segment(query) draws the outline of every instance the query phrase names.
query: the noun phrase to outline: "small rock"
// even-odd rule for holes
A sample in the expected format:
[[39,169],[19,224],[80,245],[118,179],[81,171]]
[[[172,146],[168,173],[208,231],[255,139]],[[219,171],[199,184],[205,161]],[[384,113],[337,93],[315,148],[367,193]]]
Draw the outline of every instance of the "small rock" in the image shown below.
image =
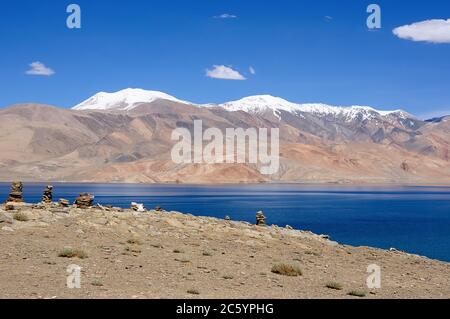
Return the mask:
[[5,211],[11,211],[15,210],[15,206],[11,203],[6,203],[4,207]]
[[67,199],[64,199],[63,198],[59,199],[59,203],[58,201],[59,206],[64,207],[69,207],[70,203]]
[[14,229],[8,226],[4,226],[1,228],[3,231],[14,232]]
[[133,202],[131,204],[131,209],[136,212],[142,213],[146,212],[146,210],[144,206],[144,204],[140,204]]

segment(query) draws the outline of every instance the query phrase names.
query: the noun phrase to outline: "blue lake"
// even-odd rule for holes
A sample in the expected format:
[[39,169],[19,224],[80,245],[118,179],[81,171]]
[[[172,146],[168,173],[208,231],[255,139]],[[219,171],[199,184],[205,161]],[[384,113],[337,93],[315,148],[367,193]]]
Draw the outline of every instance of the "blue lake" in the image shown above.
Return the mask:
[[[96,195],[96,202],[106,205],[110,204],[119,207],[129,207],[132,201],[143,203],[149,208],[160,206],[167,210],[173,210],[200,216],[209,216],[223,218],[228,215],[234,220],[254,222],[256,211],[263,210],[270,224],[289,225],[295,228],[329,235],[338,242],[356,246],[371,246],[387,249],[391,247],[445,261],[450,261],[450,187],[372,187],[338,186],[283,185],[207,186],[165,185],[86,184],[54,184],[54,199],[65,198],[73,201],[80,192],[88,192]],[[26,184],[24,190],[26,202],[36,202],[40,201],[44,184]],[[0,184],[0,202],[6,199],[10,184]]]

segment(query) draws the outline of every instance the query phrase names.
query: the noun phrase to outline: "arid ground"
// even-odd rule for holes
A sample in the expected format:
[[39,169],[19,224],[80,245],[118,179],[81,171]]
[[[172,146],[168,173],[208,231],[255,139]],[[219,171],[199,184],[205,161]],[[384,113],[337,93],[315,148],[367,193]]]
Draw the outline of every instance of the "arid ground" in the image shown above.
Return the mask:
[[[338,244],[318,235],[286,228],[257,226],[239,222],[197,217],[175,213],[150,211],[145,213],[109,208],[100,208],[83,210],[76,208],[60,208],[55,205],[44,206],[15,205],[15,210],[6,212],[0,205],[0,298],[450,298],[450,264],[396,251],[386,251],[363,247],[357,248]],[[382,270],[382,289],[367,289],[367,267],[372,264],[378,264]],[[74,264],[81,267],[81,289],[67,289],[67,267]],[[288,271],[292,276],[274,273],[274,266]]]

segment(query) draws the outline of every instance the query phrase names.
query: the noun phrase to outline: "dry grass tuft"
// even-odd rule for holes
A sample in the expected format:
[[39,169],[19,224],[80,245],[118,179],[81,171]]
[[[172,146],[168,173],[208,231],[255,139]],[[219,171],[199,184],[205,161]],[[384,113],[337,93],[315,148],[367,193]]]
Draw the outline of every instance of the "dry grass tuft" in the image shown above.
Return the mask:
[[64,248],[58,255],[58,257],[69,258],[75,258],[84,259],[88,258],[88,257],[87,253],[81,250],[77,249],[68,248]]
[[343,285],[339,283],[335,282],[330,282],[326,284],[326,288],[328,288],[334,290],[343,290]]
[[14,220],[22,222],[26,222],[30,220],[27,214],[26,214],[22,212],[18,212],[14,214],[13,217]]
[[366,292],[357,290],[353,290],[351,291],[346,295],[357,297],[362,298],[366,296]]
[[196,295],[200,295],[200,292],[198,290],[194,289],[190,289],[186,292],[189,294]]
[[131,239],[130,238],[127,242],[128,244],[133,245],[141,245],[144,243],[140,240],[135,238]]
[[285,276],[292,276],[290,277],[302,276],[302,272],[300,268],[298,266],[285,264],[277,264],[273,266],[271,271],[273,273]]

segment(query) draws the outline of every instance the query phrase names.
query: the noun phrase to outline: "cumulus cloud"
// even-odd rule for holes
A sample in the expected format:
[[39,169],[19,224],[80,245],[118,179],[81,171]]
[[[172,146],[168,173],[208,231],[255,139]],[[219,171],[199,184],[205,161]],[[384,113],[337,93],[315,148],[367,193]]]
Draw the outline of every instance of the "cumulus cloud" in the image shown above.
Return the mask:
[[393,30],[393,32],[397,37],[408,40],[417,41],[421,41],[435,43],[450,43],[450,19],[445,20],[443,19],[435,19],[431,20],[428,20],[398,27]]
[[50,68],[46,66],[42,63],[37,61],[30,64],[30,69],[25,73],[28,75],[29,75],[50,76],[56,73],[55,72],[55,71]]
[[214,65],[212,70],[206,70],[206,76],[212,78],[216,79],[233,80],[246,80],[246,78],[237,71],[232,69],[233,68],[222,65]]
[[214,18],[219,19],[234,19],[239,18],[236,15],[227,13],[226,13],[219,15],[214,17]]

